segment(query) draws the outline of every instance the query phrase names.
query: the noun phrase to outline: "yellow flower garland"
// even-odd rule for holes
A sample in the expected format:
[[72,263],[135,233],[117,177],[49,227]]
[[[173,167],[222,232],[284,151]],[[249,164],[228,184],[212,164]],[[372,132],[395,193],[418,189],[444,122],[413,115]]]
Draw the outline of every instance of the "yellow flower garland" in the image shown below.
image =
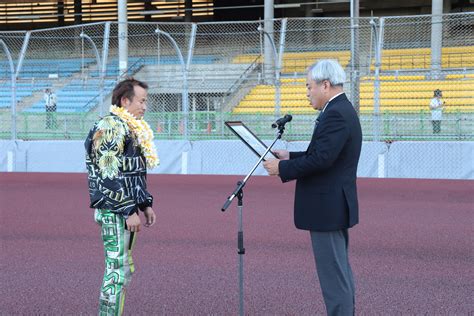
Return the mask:
[[137,138],[140,147],[142,152],[146,158],[147,168],[152,169],[158,165],[159,165],[159,159],[156,150],[156,148],[153,142],[154,135],[148,123],[143,119],[137,119],[129,112],[124,108],[111,105],[110,112],[116,115],[126,122],[128,126]]

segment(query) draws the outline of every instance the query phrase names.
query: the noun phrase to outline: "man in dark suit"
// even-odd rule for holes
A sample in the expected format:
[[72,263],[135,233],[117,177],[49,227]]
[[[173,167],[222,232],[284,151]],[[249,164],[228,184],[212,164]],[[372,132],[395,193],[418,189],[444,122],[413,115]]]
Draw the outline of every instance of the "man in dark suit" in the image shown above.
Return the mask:
[[344,70],[335,60],[321,60],[309,68],[306,85],[308,98],[312,107],[320,111],[309,146],[305,152],[290,152],[283,150],[274,150],[279,159],[268,159],[263,165],[270,175],[278,175],[284,183],[297,179],[295,195],[294,220],[297,228],[310,231],[317,272],[328,315],[354,315],[355,290],[352,272],[349,262],[348,253],[349,236],[348,229],[358,223],[358,204],[356,182],[356,173],[361,149],[362,137],[361,127],[357,114],[352,105],[343,92],[343,84],[345,80]]

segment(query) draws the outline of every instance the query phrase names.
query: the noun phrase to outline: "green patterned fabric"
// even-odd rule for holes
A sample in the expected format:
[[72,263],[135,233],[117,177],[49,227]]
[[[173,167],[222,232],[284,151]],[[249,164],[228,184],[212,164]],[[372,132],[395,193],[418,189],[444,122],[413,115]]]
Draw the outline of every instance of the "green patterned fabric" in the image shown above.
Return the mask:
[[126,230],[126,225],[124,217],[109,210],[95,209],[95,220],[101,227],[101,231],[105,257],[105,269],[104,276],[100,292],[99,305],[99,316],[117,315],[121,315],[123,311],[126,288],[134,272],[134,264],[131,256],[136,237],[134,233]]

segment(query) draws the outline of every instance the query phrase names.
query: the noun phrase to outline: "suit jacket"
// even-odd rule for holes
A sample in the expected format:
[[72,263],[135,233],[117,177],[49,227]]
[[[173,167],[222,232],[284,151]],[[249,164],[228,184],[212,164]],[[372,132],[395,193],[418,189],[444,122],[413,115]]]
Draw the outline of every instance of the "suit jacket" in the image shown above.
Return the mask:
[[351,227],[358,223],[358,203],[356,181],[356,172],[362,144],[362,134],[359,119],[355,110],[345,94],[341,94],[329,102],[324,111],[319,117],[309,145],[305,152],[290,152],[290,160],[283,160],[279,162],[280,179],[284,182],[297,179],[294,208],[294,219],[296,227],[303,230],[322,231],[330,231],[343,229]]

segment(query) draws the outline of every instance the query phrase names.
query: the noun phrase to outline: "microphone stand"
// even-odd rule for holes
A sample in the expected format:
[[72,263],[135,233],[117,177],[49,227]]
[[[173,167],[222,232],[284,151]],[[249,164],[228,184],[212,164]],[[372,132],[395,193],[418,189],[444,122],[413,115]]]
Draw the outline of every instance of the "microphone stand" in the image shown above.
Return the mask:
[[244,316],[244,297],[243,282],[244,278],[243,271],[243,256],[245,253],[244,243],[243,228],[243,189],[249,179],[258,166],[264,158],[274,145],[278,139],[280,139],[285,129],[284,124],[278,124],[278,131],[275,139],[262,155],[257,162],[243,180],[237,182],[237,186],[232,195],[228,197],[221,210],[223,213],[228,208],[234,198],[237,197],[238,199],[237,210],[238,208],[238,231],[237,235],[238,247],[237,252],[239,256],[239,315]]

